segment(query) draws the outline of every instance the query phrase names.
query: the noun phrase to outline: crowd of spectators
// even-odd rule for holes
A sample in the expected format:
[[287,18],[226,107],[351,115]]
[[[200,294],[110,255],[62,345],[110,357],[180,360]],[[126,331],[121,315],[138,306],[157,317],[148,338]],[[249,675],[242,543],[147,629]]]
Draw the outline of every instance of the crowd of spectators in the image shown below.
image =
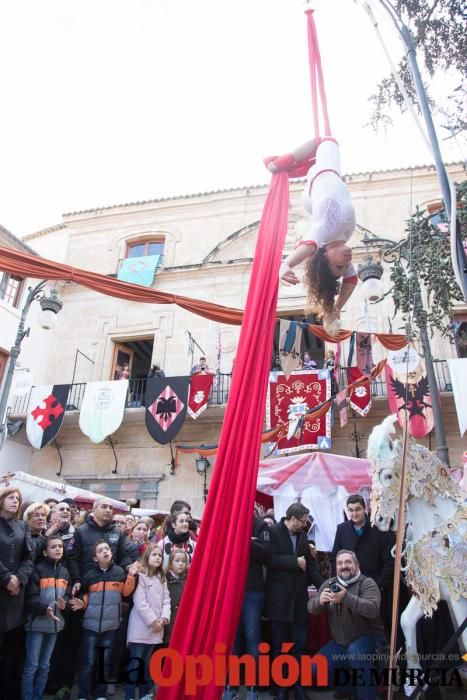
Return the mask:
[[[148,673],[149,659],[156,646],[169,644],[191,560],[196,548],[199,523],[192,518],[190,504],[175,500],[169,516],[158,528],[151,517],[136,518],[133,513],[114,513],[112,500],[102,497],[95,500],[89,512],[80,511],[73,499],[53,500],[23,504],[19,489],[7,488],[0,491],[0,678],[0,700],[39,700],[47,692],[59,700],[70,699],[74,683],[78,683],[78,698],[103,700],[113,693],[112,680],[119,679],[123,667],[126,700],[149,700],[155,693]],[[249,566],[233,654],[248,653],[258,661],[258,646],[267,636],[273,658],[281,653],[284,642],[291,645],[290,653],[298,659],[306,652],[310,614],[328,613],[332,639],[322,651],[333,665],[337,651],[352,666],[352,650],[367,649],[384,641],[385,631],[380,615],[381,592],[391,579],[391,537],[371,527],[362,497],[353,495],[347,503],[349,520],[338,527],[330,564],[333,568],[331,577],[323,577],[308,533],[312,520],[305,505],[292,503],[278,523],[271,511],[253,514]],[[226,681],[224,700],[238,698],[238,689]],[[299,681],[293,689],[296,700],[309,698]],[[360,688],[356,697],[365,700],[375,697],[373,689]],[[257,685],[247,687],[247,700],[257,700]],[[277,700],[288,697],[284,688],[275,688]],[[367,641],[355,644],[362,635]]]

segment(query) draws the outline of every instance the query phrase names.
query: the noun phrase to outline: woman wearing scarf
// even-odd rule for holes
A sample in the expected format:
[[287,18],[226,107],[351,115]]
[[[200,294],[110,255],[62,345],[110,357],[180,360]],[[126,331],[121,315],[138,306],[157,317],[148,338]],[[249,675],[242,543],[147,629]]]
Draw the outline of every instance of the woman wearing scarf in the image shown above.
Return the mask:
[[176,513],[170,517],[168,531],[162,540],[158,543],[161,547],[163,552],[163,565],[165,569],[168,564],[170,555],[173,550],[179,549],[185,551],[191,559],[193,555],[197,542],[193,539],[189,529],[189,516],[185,513]]

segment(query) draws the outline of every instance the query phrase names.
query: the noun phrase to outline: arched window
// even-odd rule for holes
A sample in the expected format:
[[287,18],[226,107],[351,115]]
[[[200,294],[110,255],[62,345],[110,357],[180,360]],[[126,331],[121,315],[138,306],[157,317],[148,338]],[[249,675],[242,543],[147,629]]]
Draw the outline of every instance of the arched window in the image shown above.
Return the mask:
[[164,253],[165,240],[163,236],[158,236],[145,239],[127,241],[125,255],[126,258],[151,256],[156,255],[160,255],[162,260]]

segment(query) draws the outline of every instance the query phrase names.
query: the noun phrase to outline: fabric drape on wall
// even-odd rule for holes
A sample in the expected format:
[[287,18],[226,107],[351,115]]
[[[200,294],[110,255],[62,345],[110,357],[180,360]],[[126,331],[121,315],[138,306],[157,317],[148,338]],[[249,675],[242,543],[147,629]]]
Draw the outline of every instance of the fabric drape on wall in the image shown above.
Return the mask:
[[[354,332],[351,330],[341,329],[337,336],[332,336],[327,333],[322,326],[315,324],[308,324],[308,330],[325,342],[337,344],[351,337]],[[401,349],[407,345],[409,341],[405,335],[394,334],[372,333],[386,349],[393,350]]]
[[174,294],[161,292],[152,288],[126,282],[101,274],[77,268],[18,251],[0,247],[0,270],[26,277],[50,280],[71,281],[107,295],[131,301],[158,304],[175,304],[196,314],[217,322],[234,325],[240,325],[243,320],[244,310],[230,308],[208,302]]
[[[216,643],[226,643],[228,650],[232,647],[241,605],[248,562],[261,437],[276,309],[279,270],[283,245],[287,230],[289,191],[287,173],[280,172],[273,175],[259,230],[244,319],[237,352],[229,401],[227,405],[217,458],[195,553],[171,640],[171,646],[179,651],[182,656],[204,654],[212,658]],[[177,700],[184,697],[183,680],[177,686],[158,689],[158,700]],[[199,689],[196,699],[213,700],[220,697],[223,688],[210,685]]]
[[[243,321],[244,311],[184,296],[159,291],[155,289],[121,281],[115,278],[60,263],[0,246],[0,270],[21,276],[39,279],[73,282],[107,295],[136,302],[162,304],[175,304],[193,313],[217,322],[232,325],[241,325]],[[308,329],[323,341],[337,343],[350,337],[353,331],[341,330],[337,337],[327,335],[322,326],[310,324]],[[386,334],[375,334],[386,349],[395,350],[405,347],[408,341],[406,336]],[[289,177],[298,177],[292,167],[289,172]]]

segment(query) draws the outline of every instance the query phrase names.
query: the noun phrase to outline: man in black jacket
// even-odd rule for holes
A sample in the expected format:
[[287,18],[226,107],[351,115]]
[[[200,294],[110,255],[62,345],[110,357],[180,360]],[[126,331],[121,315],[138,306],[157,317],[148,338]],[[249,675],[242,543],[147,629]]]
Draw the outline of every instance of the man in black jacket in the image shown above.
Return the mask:
[[[280,654],[282,644],[286,642],[295,643],[290,653],[299,659],[304,653],[308,630],[308,615],[307,611],[308,595],[308,586],[312,584],[319,588],[322,580],[310,551],[304,528],[308,525],[309,510],[302,503],[294,503],[287,509],[285,518],[268,529],[271,539],[271,552],[266,585],[266,615],[271,620],[272,643],[272,652],[274,657]],[[294,688],[296,700],[306,700],[308,696],[303,688],[299,685]],[[288,696],[286,689],[279,689],[276,700],[285,700]]]
[[64,547],[64,552],[65,562],[69,552],[73,549],[74,543],[74,536],[75,528],[72,523],[72,516],[71,507],[68,501],[69,500],[64,500],[56,504],[51,511],[50,521],[46,530],[46,536],[58,535],[62,539]]
[[92,512],[84,523],[75,530],[73,548],[69,554],[69,568],[73,583],[73,594],[79,590],[82,577],[87,571],[94,568],[93,551],[95,543],[100,540],[105,540],[110,546],[114,563],[126,570],[138,557],[138,550],[133,545],[131,541],[122,534],[113,521],[113,506],[111,501],[104,496],[94,501]]
[[360,569],[362,574],[373,579],[381,590],[387,588],[392,582],[394,567],[394,560],[391,554],[391,550],[395,542],[395,536],[393,532],[383,532],[371,524],[366,512],[365,501],[361,495],[350,495],[347,500],[347,509],[349,520],[338,525],[331,556],[332,576],[336,574],[336,553],[343,549],[355,552],[359,562]]

